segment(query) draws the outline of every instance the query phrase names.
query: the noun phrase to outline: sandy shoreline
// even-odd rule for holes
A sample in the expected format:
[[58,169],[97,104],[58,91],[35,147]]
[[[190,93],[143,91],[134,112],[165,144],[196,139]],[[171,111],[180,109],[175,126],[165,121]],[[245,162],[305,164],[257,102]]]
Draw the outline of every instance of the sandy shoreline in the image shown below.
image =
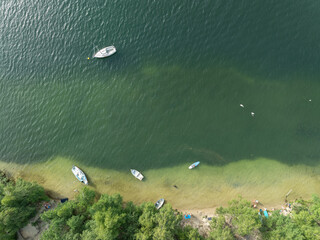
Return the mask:
[[[42,172],[42,176],[35,172],[32,166],[23,166],[15,165],[9,172],[7,164],[6,169],[12,177],[16,178],[20,177],[28,181],[35,181],[45,188],[46,194],[52,199],[51,204],[53,207],[59,203],[61,198],[68,197],[71,201],[76,196],[79,190],[85,186],[76,180],[67,170],[68,176],[64,177],[69,180],[64,185],[59,183],[59,179],[56,181],[50,181],[50,178],[55,177],[51,174],[46,175],[46,171]],[[198,229],[201,235],[206,235],[210,229],[210,218],[217,216],[216,209],[221,206],[226,208],[228,205],[228,201],[237,197],[237,195],[226,200],[215,202],[211,200],[211,196],[208,198],[208,194],[202,196],[208,199],[211,207],[190,207],[191,206],[198,202],[193,199],[193,204],[187,203],[189,204],[176,204],[176,199],[165,198],[166,204],[170,204],[175,209],[182,213],[183,215],[190,214],[192,218],[188,219],[183,218],[182,223],[183,227],[188,225]],[[35,219],[31,220],[29,224],[24,228],[20,230],[20,240],[39,239],[42,231],[46,229],[47,225],[41,221],[35,226],[31,225],[39,218],[38,214]],[[276,198],[278,201],[265,202],[259,198],[250,198],[242,196],[249,201],[255,201],[255,199],[259,199],[259,203],[256,209],[258,214],[259,209],[267,208],[269,210],[283,209],[286,201],[285,192],[280,197]],[[110,192],[96,184],[91,184],[88,186],[99,193],[106,193],[111,194],[118,191]],[[167,191],[172,195],[182,194],[183,190],[180,183],[178,190],[170,185]],[[295,191],[291,189],[286,191],[287,194],[290,193],[287,200],[292,202],[297,198],[297,194],[291,194]],[[149,187],[148,182],[131,181],[136,179],[131,178],[130,181],[135,184],[139,184],[148,188],[144,191],[147,191]],[[111,181],[112,181],[110,175],[105,178],[103,184],[106,185]],[[90,178],[91,182],[95,183],[99,182],[99,178]],[[135,204],[140,204],[146,200],[134,201]],[[124,202],[131,201],[133,199],[127,199],[124,195]],[[42,206],[39,211],[41,212],[45,211]],[[189,195],[183,195],[182,199],[188,196]],[[215,197],[219,199],[219,195]],[[128,185],[133,184],[129,182]],[[189,207],[184,207],[188,205]],[[121,190],[120,193],[122,195]]]
[[[56,199],[65,198],[73,199],[77,193],[75,190],[79,190],[84,187],[74,176],[71,171],[72,164],[76,164],[87,174],[90,188],[100,194],[112,194],[119,193],[125,202],[132,201],[136,204],[140,204],[144,202],[154,202],[163,197],[173,208],[184,212],[188,211],[194,213],[201,212],[206,215],[214,214],[214,209],[219,206],[225,207],[231,199],[235,199],[239,195],[250,201],[258,199],[262,208],[274,208],[281,207],[287,193],[292,189],[288,201],[293,201],[300,198],[310,199],[313,193],[320,192],[320,166],[287,166],[276,161],[267,159],[245,160],[229,164],[221,167],[215,166],[209,166],[204,164],[193,170],[188,170],[188,164],[169,168],[144,170],[145,180],[141,182],[134,178],[129,171],[122,172],[110,169],[101,169],[85,165],[68,158],[57,157],[46,162],[24,165],[0,161],[0,169],[6,170],[15,178],[19,177],[29,181],[35,181],[46,189],[47,194]],[[264,169],[263,175],[254,169]]]

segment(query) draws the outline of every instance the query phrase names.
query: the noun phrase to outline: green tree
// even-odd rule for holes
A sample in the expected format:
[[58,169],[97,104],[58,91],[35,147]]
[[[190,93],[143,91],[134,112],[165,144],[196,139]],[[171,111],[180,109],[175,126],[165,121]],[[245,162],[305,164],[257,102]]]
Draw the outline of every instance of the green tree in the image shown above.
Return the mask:
[[0,239],[14,239],[17,231],[19,229],[26,225],[31,218],[35,216],[36,212],[36,204],[43,200],[47,200],[48,198],[45,194],[44,189],[36,183],[27,182],[19,178],[16,183],[12,182],[3,184],[2,182],[1,186],[0,219]]
[[209,235],[209,239],[216,239],[227,240],[231,240],[235,239],[229,226],[227,225],[225,221],[225,217],[222,215],[220,215],[216,218],[212,218],[212,222],[211,220],[210,225],[211,230]]
[[[211,224],[211,228],[210,237],[213,239],[234,239],[235,235],[245,236],[249,235],[254,231],[258,230],[262,226],[260,221],[259,216],[256,210],[251,208],[251,203],[240,196],[236,199],[229,202],[227,208],[220,207],[216,211],[219,215],[218,219],[213,218]],[[225,219],[224,215],[231,219],[231,226],[226,226]]]
[[41,236],[41,240],[60,240],[65,239],[65,236],[66,232],[64,228],[65,228],[65,223],[64,219],[54,218],[55,219],[51,219],[50,224],[48,229],[43,232]]
[[251,207],[251,203],[240,196],[238,198],[233,200],[228,203],[229,205],[227,209],[227,213],[231,215],[232,219],[232,225],[236,227],[236,233],[243,236],[248,235],[261,227],[261,224],[257,211]]
[[43,200],[48,200],[48,198],[45,194],[43,187],[42,187],[36,183],[27,182],[19,178],[15,184],[8,184],[4,189],[5,195],[2,199],[1,201],[1,205],[6,207],[25,206],[34,206],[39,202]]
[[122,202],[122,197],[118,194],[110,195],[106,194],[102,194],[100,198],[90,209],[90,212],[93,216],[96,212],[101,211],[105,211],[110,208],[114,208],[120,211],[122,210],[123,200]]
[[320,239],[320,232],[319,228],[320,224],[320,199],[317,195],[313,195],[311,200],[308,201],[302,200],[297,201],[294,208],[293,207],[292,221],[300,228],[302,232],[304,237],[307,239]]
[[66,239],[67,240],[71,239],[75,240],[77,239],[81,239],[81,234],[85,229],[86,223],[90,216],[89,210],[95,198],[95,192],[85,187],[79,193],[74,201],[69,201],[64,203],[60,203],[54,210],[44,212],[41,216],[42,220],[43,220],[49,223],[49,228],[42,234],[41,239],[44,240]]
[[[153,239],[157,240],[164,239],[174,239],[174,237],[177,233],[177,230],[182,219],[182,215],[178,213],[173,210],[170,204],[166,204],[157,212],[155,220],[156,220],[157,227],[155,228],[154,233]],[[166,238],[162,238],[162,236],[166,236]]]
[[320,223],[319,219],[320,205],[320,200],[317,196],[313,196],[312,200],[300,200],[295,203],[293,209],[291,216],[285,216],[279,213],[281,211],[275,211],[268,219],[264,219],[261,229],[262,234],[264,239],[278,239],[282,240],[289,239],[320,239],[320,234],[319,227]]
[[193,228],[190,226],[185,226],[187,227],[182,227],[178,228],[177,239],[182,240],[204,240],[204,236],[203,238],[199,233],[197,229]]
[[152,239],[153,233],[153,231],[156,226],[156,215],[157,211],[153,204],[151,203],[145,203],[141,205],[142,213],[140,217],[139,216],[139,221],[140,227],[137,233],[136,234],[136,239],[143,240],[148,240]]
[[66,223],[67,225],[74,234],[79,233],[81,233],[83,228],[83,224],[86,219],[85,216],[81,215],[75,215],[77,216],[72,216],[72,217],[68,219]]
[[67,224],[68,220],[73,216],[73,212],[76,207],[75,203],[71,201],[69,201],[62,204],[61,203],[53,210],[45,212],[41,215],[42,220],[49,223],[50,224],[48,229],[42,234],[41,239],[45,240],[56,239],[65,239],[65,235],[70,231],[70,227]]
[[124,213],[126,214],[125,222],[124,224],[125,228],[123,232],[121,234],[121,238],[119,239],[128,240],[133,240],[135,239],[134,235],[138,232],[139,224],[139,217],[140,217],[142,213],[142,209],[138,206],[135,206],[132,202],[128,202],[125,207],[124,209]]
[[3,184],[4,186],[14,181],[10,179],[4,171],[0,170],[0,184]]
[[94,221],[89,221],[87,222],[86,222],[85,226],[85,230],[82,232],[81,237],[82,240],[96,240],[97,238],[97,234],[92,230],[94,227]]
[[[100,240],[109,239],[116,239],[121,237],[121,233],[125,230],[126,214],[122,206],[123,202],[122,203],[122,198],[119,194],[111,195],[103,194],[100,198],[97,203],[94,204],[90,210],[93,219],[90,224],[90,228],[94,233],[97,239],[102,239]],[[90,234],[86,231],[85,237],[88,239]]]
[[116,239],[118,238],[125,220],[126,215],[117,209],[109,207],[106,211],[96,212],[93,217],[94,221],[95,221],[95,225],[93,229],[97,235],[97,239],[106,240]]
[[87,208],[91,208],[94,202],[96,194],[95,191],[92,190],[86,187],[84,187],[79,193],[76,197],[77,206],[80,211],[82,211],[86,212],[87,210]]
[[173,239],[179,234],[179,225],[182,218],[181,214],[176,213],[169,204],[164,205],[159,211],[156,209],[152,203],[147,203],[142,205],[142,213],[139,219],[140,227],[139,231],[136,234],[136,239],[146,240],[151,239],[155,240],[166,239],[168,240]]
[[264,218],[262,226],[260,230],[264,239],[277,239],[281,240],[290,239],[304,239],[302,232],[297,224],[295,224],[289,216],[285,216],[281,214],[280,215],[280,211],[275,211],[268,219]]

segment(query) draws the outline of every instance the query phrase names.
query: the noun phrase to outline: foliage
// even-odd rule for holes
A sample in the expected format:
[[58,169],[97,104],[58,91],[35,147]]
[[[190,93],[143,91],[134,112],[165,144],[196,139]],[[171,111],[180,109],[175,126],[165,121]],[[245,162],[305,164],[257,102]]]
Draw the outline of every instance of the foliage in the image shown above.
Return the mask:
[[293,213],[292,220],[296,225],[298,225],[302,232],[303,236],[307,239],[320,239],[320,232],[319,228],[320,224],[320,199],[317,195],[313,195],[312,199],[308,201],[302,200],[297,201],[297,203],[293,209]]
[[[250,234],[254,231],[260,228],[261,224],[259,217],[256,210],[252,209],[250,202],[246,200],[239,196],[238,199],[233,200],[228,203],[228,207],[226,208],[221,207],[216,210],[219,215],[218,219],[214,217],[211,223],[211,227],[210,238],[213,239],[234,239],[236,235],[245,236]],[[231,219],[231,226],[227,226],[224,215]]]
[[7,175],[4,171],[0,170],[0,184],[6,185],[7,184],[12,181]]
[[142,210],[142,213],[139,219],[140,228],[137,234],[136,235],[136,239],[146,240],[148,239],[152,239],[153,231],[156,225],[156,218],[155,220],[156,210],[152,203],[146,203],[141,206]]
[[239,195],[238,199],[235,199],[229,202],[229,207],[225,210],[231,215],[232,219],[232,225],[236,227],[236,233],[243,236],[248,235],[261,226],[261,221],[260,223],[259,217],[256,211],[251,206],[250,202],[244,199],[240,196]]
[[81,239],[80,236],[83,230],[83,227],[85,223],[90,217],[88,210],[91,205],[94,201],[95,196],[95,192],[87,188],[83,188],[74,201],[69,201],[59,205],[53,210],[45,212],[41,215],[41,219],[49,223],[50,223],[49,228],[42,234],[41,239],[55,240],[56,239]]
[[42,240],[57,239],[109,240],[116,239],[122,240],[133,239],[167,240],[179,239],[180,235],[187,239],[202,240],[198,231],[190,228],[185,231],[179,226],[182,219],[181,214],[175,212],[169,204],[167,204],[159,210],[156,209],[153,203],[145,203],[140,206],[136,206],[131,202],[124,204],[122,198],[119,194],[111,195],[103,194],[97,202],[93,203],[95,195],[93,191],[84,188],[74,201],[69,201],[63,204],[59,204],[55,209],[44,213],[41,218],[50,223],[50,227],[44,232],[41,238]]
[[195,229],[189,226],[186,226],[186,227],[178,229],[177,238],[177,239],[182,240],[204,240],[205,238],[200,235],[197,229]]
[[13,181],[1,181],[0,186],[0,239],[15,239],[16,232],[21,228],[26,225],[31,218],[35,216],[36,212],[36,207],[37,203],[44,200],[48,200],[48,198],[45,194],[44,189],[36,183],[27,182],[19,178],[15,184]]
[[125,224],[126,213],[123,212],[122,204],[123,204],[121,196],[118,194],[111,196],[105,194],[101,196],[98,202],[93,205],[90,211],[92,215],[92,221],[90,225],[91,229],[94,233],[97,239],[116,239],[120,237],[120,233],[125,230]]
[[181,220],[182,220],[182,215],[178,214],[175,213],[172,208],[169,204],[166,204],[165,206],[161,208],[158,214],[156,214],[155,219],[156,227],[154,228],[154,232],[153,239],[155,240],[168,239],[174,239]]
[[178,234],[181,220],[182,220],[182,216],[176,212],[173,211],[172,207],[168,204],[164,205],[158,212],[152,203],[147,203],[142,205],[142,213],[139,218],[140,228],[136,235],[136,239],[141,239],[145,240],[152,239],[156,240],[165,239],[175,239],[175,236]]
[[209,239],[213,239],[230,240],[235,239],[232,233],[230,226],[225,222],[225,218],[223,215],[219,215],[217,218],[213,218],[210,224],[211,231],[210,232]]
[[263,222],[262,226],[260,230],[263,234],[263,238],[266,239],[277,239],[281,240],[288,239],[304,239],[301,231],[299,228],[292,220],[289,216],[285,216],[281,214],[280,215],[280,211],[275,211],[268,219],[264,218],[263,217]]
[[124,211],[126,214],[125,222],[124,225],[126,226],[125,230],[122,234],[122,239],[126,239],[131,240],[135,239],[134,236],[140,226],[139,223],[139,217],[141,216],[142,212],[142,211],[141,207],[135,205],[131,202],[128,202],[125,207]]
[[217,208],[216,211],[217,214],[226,214],[227,212],[228,211],[224,208],[220,206],[220,207]]
[[94,191],[89,189],[89,188],[86,187],[81,190],[81,191],[76,197],[76,202],[78,203],[78,207],[81,207],[82,211],[84,211],[83,207],[85,208],[89,207],[93,204],[95,199],[95,195],[96,195]]
[[[277,239],[281,240],[290,239],[320,239],[320,232],[319,228],[320,224],[320,200],[318,196],[313,196],[312,200],[307,201],[303,200],[300,200],[295,203],[293,208],[292,215],[284,216],[279,210],[274,212],[267,218],[258,214],[256,210],[250,207],[250,203],[241,197],[237,199],[230,201],[228,208],[218,208],[216,212],[219,214],[218,218],[213,218],[211,225],[211,229],[209,239],[235,239],[235,237],[247,236],[254,232],[260,235],[264,239]],[[230,226],[226,223],[225,218],[231,219],[231,222]]]
[[292,216],[285,216],[279,213],[281,211],[275,211],[272,216],[267,219],[264,218],[262,226],[260,230],[262,232],[264,239],[320,239],[320,233],[319,229],[320,221],[320,200],[318,196],[313,196],[312,200],[307,201],[303,200],[298,200],[293,206]]

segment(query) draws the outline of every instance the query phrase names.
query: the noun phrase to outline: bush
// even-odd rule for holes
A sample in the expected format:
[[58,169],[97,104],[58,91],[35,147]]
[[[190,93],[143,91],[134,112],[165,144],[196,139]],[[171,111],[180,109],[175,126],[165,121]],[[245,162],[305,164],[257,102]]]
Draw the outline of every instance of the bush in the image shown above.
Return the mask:
[[[261,224],[257,211],[251,208],[251,203],[240,196],[236,199],[229,202],[227,208],[219,207],[216,212],[220,215],[218,218],[213,218],[211,225],[211,230],[210,235],[212,239],[234,239],[234,235],[246,236],[250,234],[254,231],[260,228]],[[229,216],[227,217],[231,218],[232,227],[226,225],[224,215]]]
[[80,237],[82,233],[86,228],[85,223],[90,217],[89,209],[94,201],[95,196],[95,192],[87,188],[83,188],[77,196],[76,200],[58,204],[58,206],[53,210],[45,212],[41,215],[41,219],[49,223],[50,223],[49,228],[42,234],[41,239],[47,240],[56,239],[81,239]]
[[231,240],[236,238],[234,237],[231,229],[230,226],[227,225],[225,221],[225,217],[222,215],[221,215],[217,218],[213,218],[210,224],[211,231],[210,232],[209,239],[216,239]]
[[183,229],[180,225],[182,218],[181,214],[175,212],[169,204],[167,204],[159,210],[156,209],[153,203],[145,203],[140,206],[136,206],[131,202],[124,204],[122,198],[119,194],[111,195],[103,194],[97,202],[93,203],[95,193],[85,187],[79,194],[74,201],[69,201],[66,203],[60,204],[53,210],[45,212],[41,217],[44,221],[50,223],[49,227],[43,234],[41,240],[57,239],[106,240],[118,239],[116,240],[145,239],[143,240],[181,239],[202,240],[203,238],[199,234],[197,230],[191,228]]
[[35,216],[36,212],[36,207],[37,203],[44,200],[48,200],[48,198],[45,194],[44,189],[36,183],[27,182],[19,178],[16,183],[12,182],[1,183],[0,192],[1,199],[0,206],[0,239],[15,239],[16,232],[21,228],[25,226],[31,218]]

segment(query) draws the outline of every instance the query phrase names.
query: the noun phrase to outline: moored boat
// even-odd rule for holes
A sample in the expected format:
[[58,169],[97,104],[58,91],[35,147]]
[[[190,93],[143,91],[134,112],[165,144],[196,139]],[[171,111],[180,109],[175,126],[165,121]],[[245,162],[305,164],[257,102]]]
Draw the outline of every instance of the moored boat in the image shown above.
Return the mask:
[[93,55],[93,58],[103,58],[108,57],[116,53],[116,48],[113,46],[109,46],[107,47],[106,47],[102,49],[101,49]]
[[134,169],[130,169],[131,172],[133,176],[134,176],[141,181],[144,177],[140,172]]
[[79,181],[84,183],[84,184],[88,185],[88,183],[87,179],[85,175],[77,166],[73,166],[72,169],[72,171],[75,176]]
[[163,205],[165,200],[162,198],[158,200],[155,204],[156,209],[160,209]]
[[196,162],[189,166],[189,169],[193,169],[194,168],[200,164],[200,161]]

